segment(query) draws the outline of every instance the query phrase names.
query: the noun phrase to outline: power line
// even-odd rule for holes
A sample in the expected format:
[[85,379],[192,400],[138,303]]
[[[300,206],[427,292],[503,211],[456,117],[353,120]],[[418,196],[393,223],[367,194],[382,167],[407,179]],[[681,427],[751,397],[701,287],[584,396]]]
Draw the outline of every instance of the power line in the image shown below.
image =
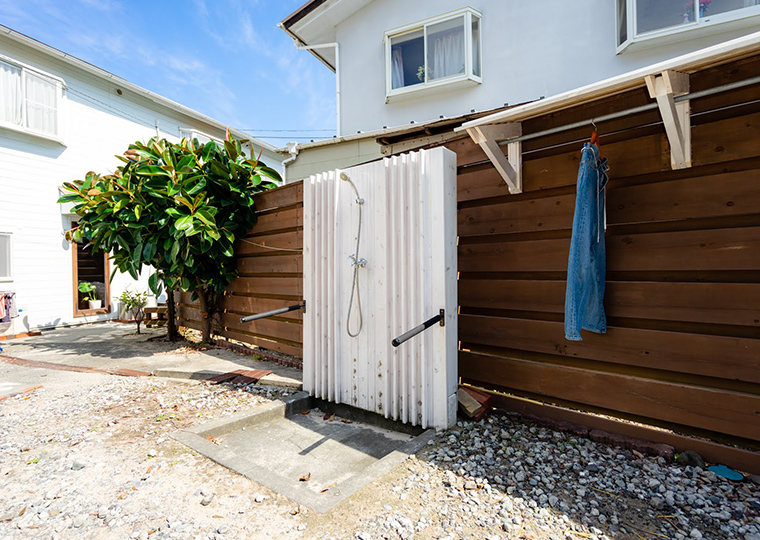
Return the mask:
[[314,136],[278,136],[260,135],[256,135],[252,134],[250,135],[258,138],[269,139],[283,139],[287,140],[300,139],[331,139],[334,137]]
[[238,128],[242,131],[257,132],[292,132],[299,133],[322,132],[334,132],[336,129],[266,129],[244,128]]

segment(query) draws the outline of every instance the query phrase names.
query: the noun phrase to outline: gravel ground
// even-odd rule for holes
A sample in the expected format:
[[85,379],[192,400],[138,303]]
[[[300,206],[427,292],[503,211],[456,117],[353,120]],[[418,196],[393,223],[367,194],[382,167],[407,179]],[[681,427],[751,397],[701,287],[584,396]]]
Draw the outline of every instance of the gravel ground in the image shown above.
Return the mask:
[[142,378],[109,377],[102,383],[58,395],[44,389],[0,402],[0,538],[352,538],[363,540],[386,538],[507,539],[557,540],[589,538],[658,539],[730,538],[760,540],[760,487],[749,480],[735,484],[698,468],[666,464],[662,458],[647,457],[541,427],[508,415],[493,415],[482,423],[461,422],[454,429],[438,435],[435,441],[418,455],[326,514],[315,514],[193,452],[167,437],[175,430],[266,403],[288,392],[271,388],[217,386]]

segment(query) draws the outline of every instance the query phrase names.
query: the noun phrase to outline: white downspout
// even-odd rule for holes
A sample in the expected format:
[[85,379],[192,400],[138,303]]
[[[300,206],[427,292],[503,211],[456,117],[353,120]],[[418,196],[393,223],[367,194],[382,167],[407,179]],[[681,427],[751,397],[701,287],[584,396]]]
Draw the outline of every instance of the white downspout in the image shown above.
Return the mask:
[[282,161],[283,171],[283,184],[287,184],[287,166],[296,160],[299,152],[298,144],[296,141],[291,143],[287,143],[287,147],[291,157]]
[[336,134],[339,138],[341,135],[341,105],[340,74],[339,45],[337,42],[309,45],[299,45],[298,41],[294,39],[294,43],[299,50],[310,50],[324,48],[334,47],[335,51],[335,63],[336,85],[336,98],[337,120]]

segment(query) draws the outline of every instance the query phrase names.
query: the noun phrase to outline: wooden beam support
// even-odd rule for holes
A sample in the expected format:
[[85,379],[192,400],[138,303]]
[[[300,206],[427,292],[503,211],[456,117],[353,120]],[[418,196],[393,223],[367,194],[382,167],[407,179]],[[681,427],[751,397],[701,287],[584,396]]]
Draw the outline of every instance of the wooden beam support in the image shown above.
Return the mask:
[[668,70],[656,75],[647,75],[645,81],[651,98],[656,99],[670,145],[671,155],[671,165],[673,169],[691,168],[691,141],[690,110],[689,99],[675,104],[674,97],[689,93],[689,74],[673,70]]
[[483,150],[507,184],[511,194],[517,194],[522,193],[522,153],[520,141],[508,142],[507,147],[507,155],[505,156],[497,142],[517,138],[522,135],[521,123],[505,123],[489,125],[477,126],[466,130],[470,136]]

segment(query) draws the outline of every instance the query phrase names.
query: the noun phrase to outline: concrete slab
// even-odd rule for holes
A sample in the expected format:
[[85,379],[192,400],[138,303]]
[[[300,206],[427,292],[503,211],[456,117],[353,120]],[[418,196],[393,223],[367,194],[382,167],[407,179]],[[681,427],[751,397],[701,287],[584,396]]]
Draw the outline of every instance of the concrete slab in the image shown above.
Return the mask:
[[165,335],[165,329],[143,329],[141,335],[134,334],[135,325],[109,322],[46,331],[39,336],[3,342],[3,354],[10,356],[34,361],[109,369],[127,369],[151,372],[154,376],[185,379],[205,379],[220,374],[242,369],[271,370],[272,374],[262,379],[259,383],[301,389],[301,370],[261,360],[253,356],[241,355],[225,349],[210,349],[203,351],[186,348],[177,349],[179,344],[149,340],[154,337]]
[[[404,461],[409,455],[418,451],[435,435],[434,429],[416,435],[393,430],[360,421],[343,421],[337,416],[330,420],[324,418],[325,413],[314,407],[315,403],[307,394],[298,394],[262,409],[207,423],[190,430],[177,432],[172,437],[213,460],[289,498],[299,504],[318,512],[325,512]],[[308,481],[299,480],[308,476]]]

